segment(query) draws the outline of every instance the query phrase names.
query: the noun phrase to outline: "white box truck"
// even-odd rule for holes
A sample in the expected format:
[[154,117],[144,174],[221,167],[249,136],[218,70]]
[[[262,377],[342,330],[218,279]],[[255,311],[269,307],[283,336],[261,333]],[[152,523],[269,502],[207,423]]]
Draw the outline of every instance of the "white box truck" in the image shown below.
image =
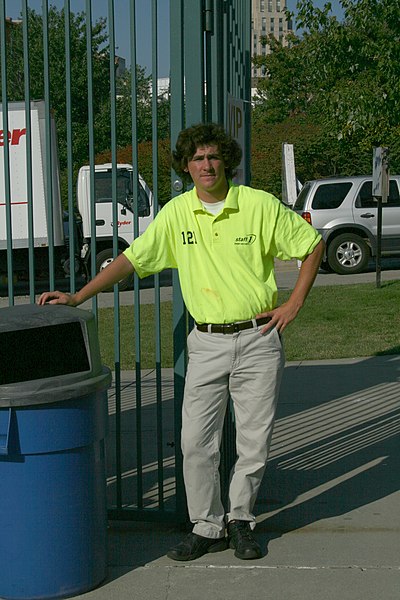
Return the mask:
[[[12,248],[13,276],[15,281],[29,280],[29,232],[27,146],[25,102],[9,102],[8,107],[8,133],[3,129],[3,111],[0,103],[0,284],[7,281],[7,250]],[[56,132],[53,117],[51,121],[51,212],[49,208],[50,196],[48,192],[47,171],[45,111],[44,101],[35,101],[30,104],[31,134],[33,240],[35,267],[35,280],[48,279],[49,259],[50,211],[53,219],[54,258],[56,277],[67,277],[70,271],[68,223],[68,214],[63,209],[60,191]],[[95,165],[94,199],[91,199],[90,166],[82,166],[78,175],[76,201],[78,213],[74,218],[75,238],[75,271],[88,279],[90,271],[91,255],[93,247],[91,217],[91,203],[94,202],[95,226],[96,272],[105,267],[113,259],[113,220],[112,185],[112,164]],[[152,193],[140,175],[138,186],[133,180],[133,170],[130,164],[117,164],[117,206],[118,248],[120,253],[134,240],[134,196],[138,187],[138,230],[140,235],[152,220],[154,215],[154,206]],[[7,142],[9,151],[10,195],[10,209],[6,208],[7,203],[6,196],[4,146]],[[7,209],[11,212],[11,240],[7,240]]]

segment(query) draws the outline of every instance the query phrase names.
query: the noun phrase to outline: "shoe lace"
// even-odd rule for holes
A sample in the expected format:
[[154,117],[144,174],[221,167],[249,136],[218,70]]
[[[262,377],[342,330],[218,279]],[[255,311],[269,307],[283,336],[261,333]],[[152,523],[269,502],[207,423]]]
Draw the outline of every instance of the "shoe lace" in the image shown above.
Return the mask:
[[252,542],[254,541],[250,527],[249,523],[246,521],[235,521],[233,522],[234,526],[233,528],[234,532],[236,530],[237,535],[243,539],[246,539]]

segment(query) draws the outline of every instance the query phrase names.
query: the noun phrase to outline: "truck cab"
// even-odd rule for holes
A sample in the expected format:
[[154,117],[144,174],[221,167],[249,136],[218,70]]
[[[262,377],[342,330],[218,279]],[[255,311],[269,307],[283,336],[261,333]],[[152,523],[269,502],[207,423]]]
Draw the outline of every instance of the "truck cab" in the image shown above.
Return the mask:
[[[91,254],[94,246],[96,254],[96,273],[106,267],[113,259],[113,234],[114,222],[112,176],[112,167],[110,163],[95,165],[94,170],[94,203],[95,225],[95,245],[92,241],[93,231],[91,220],[91,171],[90,166],[82,166],[79,172],[77,186],[77,203],[79,212],[82,218],[82,228],[83,238],[82,257],[88,266],[90,272]],[[135,219],[138,218],[138,235],[143,233],[154,217],[154,205],[152,193],[143,178],[139,174],[138,181],[134,180],[132,164],[117,164],[117,200],[118,253],[123,252],[132,242],[135,236]],[[129,282],[120,283],[120,289],[128,288]],[[135,205],[137,209],[137,217],[135,213]]]

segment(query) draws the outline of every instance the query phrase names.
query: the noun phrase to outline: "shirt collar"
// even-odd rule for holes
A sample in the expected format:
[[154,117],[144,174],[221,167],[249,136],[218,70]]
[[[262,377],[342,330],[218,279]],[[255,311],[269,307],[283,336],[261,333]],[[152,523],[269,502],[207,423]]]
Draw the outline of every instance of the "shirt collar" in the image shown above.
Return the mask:
[[[231,181],[229,181],[229,188],[228,193],[225,200],[225,204],[223,210],[224,211],[227,209],[238,210],[238,197],[239,187]],[[189,192],[189,196],[191,207],[194,212],[205,212],[202,204],[197,195],[196,189],[194,188]]]

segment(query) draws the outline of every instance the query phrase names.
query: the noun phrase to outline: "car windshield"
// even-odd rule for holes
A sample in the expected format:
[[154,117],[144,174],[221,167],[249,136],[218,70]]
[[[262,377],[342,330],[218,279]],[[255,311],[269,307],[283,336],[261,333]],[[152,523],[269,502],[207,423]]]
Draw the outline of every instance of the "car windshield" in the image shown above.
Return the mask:
[[[106,202],[111,202],[113,193],[112,190],[112,175],[111,171],[100,171],[95,173],[95,195],[97,203]],[[126,199],[129,189],[130,180],[128,172],[124,171],[122,172],[117,172],[117,202],[124,205],[126,203]]]

